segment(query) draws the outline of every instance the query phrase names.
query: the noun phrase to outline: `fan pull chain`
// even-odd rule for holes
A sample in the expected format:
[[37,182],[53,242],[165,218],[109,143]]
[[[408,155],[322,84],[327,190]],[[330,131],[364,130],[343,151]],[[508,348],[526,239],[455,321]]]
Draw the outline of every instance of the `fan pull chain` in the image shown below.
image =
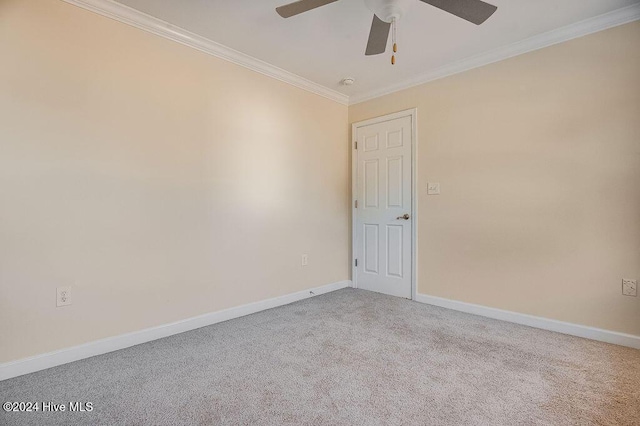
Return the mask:
[[396,33],[396,18],[393,18],[391,23],[392,25],[392,33],[393,53],[391,59],[391,64],[395,66],[395,53],[397,52]]

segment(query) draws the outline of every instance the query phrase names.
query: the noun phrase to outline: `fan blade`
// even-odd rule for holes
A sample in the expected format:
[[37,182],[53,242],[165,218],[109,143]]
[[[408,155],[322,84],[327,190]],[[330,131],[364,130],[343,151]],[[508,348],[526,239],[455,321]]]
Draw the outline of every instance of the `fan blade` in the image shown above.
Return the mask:
[[385,52],[391,26],[392,25],[381,20],[374,14],[365,54],[366,55],[377,55]]
[[479,25],[486,21],[497,9],[497,7],[479,0],[420,0],[423,2],[431,5],[473,23]]
[[277,13],[283,18],[287,18],[334,2],[339,0],[300,0],[283,6],[281,6],[276,8]]

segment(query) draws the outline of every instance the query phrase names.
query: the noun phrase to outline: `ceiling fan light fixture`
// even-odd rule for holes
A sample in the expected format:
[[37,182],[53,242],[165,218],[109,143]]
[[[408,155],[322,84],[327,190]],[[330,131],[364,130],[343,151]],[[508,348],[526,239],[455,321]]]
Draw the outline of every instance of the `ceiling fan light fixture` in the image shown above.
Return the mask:
[[399,20],[403,15],[412,0],[365,0],[366,6],[381,20],[387,23],[391,23],[394,20]]

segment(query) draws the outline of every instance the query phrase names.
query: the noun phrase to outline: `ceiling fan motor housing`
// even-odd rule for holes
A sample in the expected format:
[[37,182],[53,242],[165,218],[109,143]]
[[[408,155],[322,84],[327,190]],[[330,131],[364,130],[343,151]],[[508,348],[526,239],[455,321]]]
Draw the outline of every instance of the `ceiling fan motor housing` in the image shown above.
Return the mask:
[[399,20],[406,10],[408,5],[411,0],[365,0],[366,6],[381,20],[390,24],[394,19]]

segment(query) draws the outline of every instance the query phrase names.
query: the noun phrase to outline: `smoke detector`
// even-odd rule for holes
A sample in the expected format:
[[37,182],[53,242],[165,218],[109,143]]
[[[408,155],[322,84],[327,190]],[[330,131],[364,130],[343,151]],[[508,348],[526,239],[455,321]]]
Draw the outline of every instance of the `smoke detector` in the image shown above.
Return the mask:
[[350,77],[347,77],[341,80],[341,84],[347,86],[353,85],[355,83],[355,79]]

